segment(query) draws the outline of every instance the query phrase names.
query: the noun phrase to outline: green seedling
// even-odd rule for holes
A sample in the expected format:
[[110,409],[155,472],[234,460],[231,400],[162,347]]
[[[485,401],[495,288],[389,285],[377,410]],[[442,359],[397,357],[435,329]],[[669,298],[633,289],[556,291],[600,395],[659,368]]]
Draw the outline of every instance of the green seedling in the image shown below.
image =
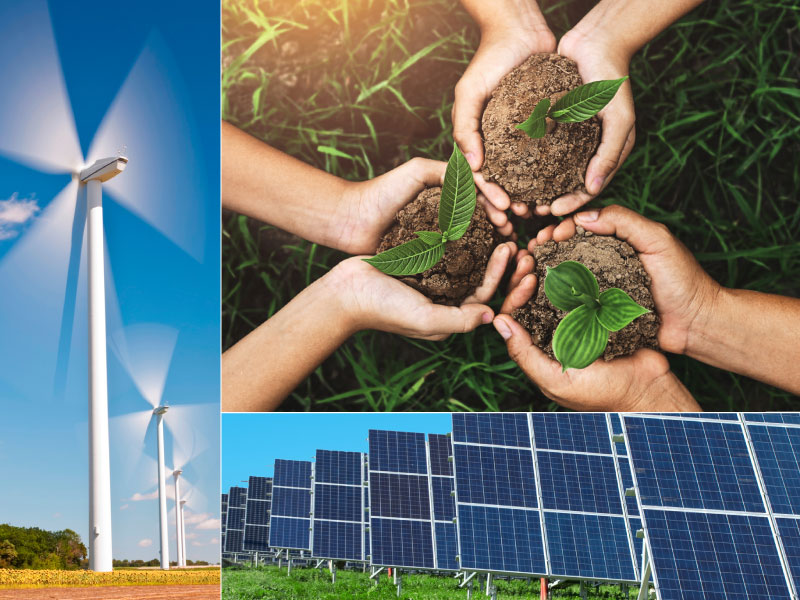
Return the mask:
[[627,80],[628,76],[613,80],[601,80],[580,86],[570,91],[562,97],[551,107],[551,102],[549,98],[544,98],[538,102],[531,115],[526,121],[516,126],[533,139],[543,138],[547,132],[547,117],[556,122],[569,123],[586,121],[603,109],[613,98],[620,86]]
[[468,229],[476,206],[476,191],[472,172],[470,166],[456,144],[447,166],[441,194],[438,216],[439,231],[416,231],[417,238],[385,251],[375,256],[364,260],[388,275],[403,276],[421,273],[436,265],[444,256],[447,242],[460,239]]
[[544,286],[546,296],[555,307],[568,313],[558,324],[552,340],[553,351],[564,372],[569,368],[581,369],[587,367],[603,354],[607,344],[610,331],[619,331],[640,316],[651,311],[637,304],[626,292],[618,288],[611,288],[601,293],[596,278],[587,267],[577,261],[566,261],[553,268],[547,268]]

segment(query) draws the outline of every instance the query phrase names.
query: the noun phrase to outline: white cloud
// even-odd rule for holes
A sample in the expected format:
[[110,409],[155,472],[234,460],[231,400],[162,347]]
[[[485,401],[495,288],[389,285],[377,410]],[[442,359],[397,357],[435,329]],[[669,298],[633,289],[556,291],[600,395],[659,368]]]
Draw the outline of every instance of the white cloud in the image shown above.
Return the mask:
[[212,516],[211,513],[192,513],[185,509],[184,516],[184,520],[185,524],[190,525],[197,524],[207,520]]
[[220,530],[221,526],[221,519],[208,519],[196,525],[196,529],[201,530]]
[[219,544],[219,539],[215,537],[210,539],[210,544],[214,545]]
[[190,533],[185,535],[186,539],[195,539],[199,538],[199,534],[195,533]]
[[63,515],[59,512],[57,512],[52,515],[54,519],[55,518],[59,518]]
[[129,504],[125,504],[121,506],[119,510],[127,510],[129,508]]
[[152,546],[154,540],[146,538],[141,540],[136,544],[140,547],[145,548]]
[[132,501],[139,501],[154,500],[158,498],[158,491],[157,489],[150,493],[142,494],[138,492],[133,495],[130,499]]
[[36,199],[32,198],[19,199],[15,192],[8,200],[0,200],[0,240],[9,239],[16,237],[22,227],[36,216],[41,210]]

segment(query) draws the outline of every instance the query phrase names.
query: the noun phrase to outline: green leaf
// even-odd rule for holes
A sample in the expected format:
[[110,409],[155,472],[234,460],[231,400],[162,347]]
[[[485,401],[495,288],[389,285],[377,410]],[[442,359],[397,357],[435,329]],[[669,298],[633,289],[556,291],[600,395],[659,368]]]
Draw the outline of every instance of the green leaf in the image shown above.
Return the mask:
[[550,108],[550,98],[544,98],[538,102],[529,118],[524,122],[515,127],[525,132],[531,139],[538,139],[544,137],[546,130],[546,121],[547,113]]
[[627,80],[628,76],[613,80],[601,80],[580,86],[572,90],[558,100],[550,111],[549,117],[558,122],[577,122],[586,121],[605,107],[612,99],[621,85]]
[[429,245],[434,246],[443,243],[443,237],[442,233],[438,232],[428,231],[419,231],[414,233]]
[[596,279],[589,269],[579,262],[573,261],[564,261],[553,269],[548,267],[544,283],[545,294],[552,304],[562,311],[569,311],[587,303],[588,300],[597,300],[599,293],[599,287]]
[[611,331],[619,331],[625,327],[638,317],[651,311],[636,303],[626,292],[618,288],[611,288],[600,294],[599,301],[601,306],[597,314],[597,320],[605,327]]
[[609,331],[599,323],[596,317],[598,310],[585,305],[581,305],[572,311],[561,320],[557,327],[552,340],[553,352],[562,366],[562,372],[569,368],[581,369],[588,366],[601,356],[606,347],[608,341]]
[[386,274],[395,276],[410,275],[424,272],[436,264],[444,255],[445,246],[444,242],[434,246],[428,244],[422,238],[417,238],[381,253],[373,257],[362,259]]
[[462,237],[468,228],[476,206],[476,191],[472,172],[468,162],[455,143],[453,151],[447,166],[440,201],[438,219],[440,229],[446,236],[448,240],[456,240]]

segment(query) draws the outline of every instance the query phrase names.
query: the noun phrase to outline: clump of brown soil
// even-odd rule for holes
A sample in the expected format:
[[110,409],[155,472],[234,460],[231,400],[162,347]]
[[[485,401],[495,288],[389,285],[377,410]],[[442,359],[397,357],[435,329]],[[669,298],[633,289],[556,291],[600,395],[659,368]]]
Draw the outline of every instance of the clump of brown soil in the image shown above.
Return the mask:
[[559,242],[550,241],[534,248],[538,285],[536,294],[527,305],[513,312],[512,316],[530,332],[534,343],[554,359],[552,348],[552,337],[559,322],[567,313],[554,307],[547,298],[544,289],[546,267],[552,268],[565,261],[572,260],[583,264],[596,276],[601,292],[616,286],[629,294],[633,300],[653,312],[643,315],[618,332],[610,332],[608,344],[603,355],[604,360],[631,354],[640,348],[658,348],[657,333],[660,321],[655,312],[655,305],[649,288],[651,281],[633,248],[625,242],[609,236],[596,236],[579,227],[576,235],[567,241]]
[[552,104],[566,92],[583,84],[575,62],[559,54],[534,54],[503,78],[493,93],[482,117],[485,157],[482,174],[503,187],[512,200],[530,205],[547,205],[560,196],[583,188],[586,169],[599,144],[600,136],[600,124],[596,117],[581,123],[554,123],[554,128],[541,139],[532,139],[516,126],[526,120],[541,99],[549,97]]
[[[462,238],[447,243],[444,257],[430,269],[420,274],[402,277],[401,281],[416,289],[438,304],[459,305],[482,283],[490,255],[501,239],[486,216],[482,206],[478,203],[469,227]],[[382,238],[378,252],[382,252],[416,238],[415,231],[439,231],[438,214],[441,187],[426,188],[417,198],[398,212],[393,223]]]

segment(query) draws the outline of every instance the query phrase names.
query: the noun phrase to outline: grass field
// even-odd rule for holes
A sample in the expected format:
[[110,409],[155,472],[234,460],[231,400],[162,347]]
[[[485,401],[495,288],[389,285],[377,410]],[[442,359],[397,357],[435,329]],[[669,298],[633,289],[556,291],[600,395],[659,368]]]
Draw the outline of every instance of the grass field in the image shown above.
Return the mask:
[[220,584],[220,569],[215,566],[203,569],[175,570],[166,571],[154,570],[120,569],[109,573],[103,573],[80,570],[30,570],[0,569],[0,588],[39,587],[51,587],[118,586],[171,585],[189,585]]
[[[637,113],[637,147],[597,204],[620,203],[664,223],[693,251],[706,269],[724,285],[795,296],[800,295],[800,174],[797,158],[800,147],[800,7],[792,0],[722,0],[708,2],[668,29],[635,57],[631,67]],[[451,148],[450,110],[453,86],[476,48],[478,33],[456,0],[302,0],[223,0],[223,117],[274,146],[323,169],[352,180],[375,176],[416,155],[445,159]],[[427,343],[370,331],[357,334],[297,388],[282,408],[292,410],[545,410],[553,408],[509,359],[500,337],[489,327],[439,343]],[[228,348],[344,257],[237,215],[223,216],[223,347]],[[772,410],[797,408],[796,399],[779,390],[681,357],[670,357],[674,371],[707,410]],[[585,1],[547,3],[547,18],[559,36],[587,9]],[[533,223],[518,223],[521,240],[527,240]]]
[[[351,600],[368,598],[376,600],[397,599],[396,588],[384,573],[377,586],[369,580],[369,573],[338,570],[336,584],[331,583],[331,576],[327,570],[303,569],[294,569],[288,578],[285,568],[280,570],[275,565],[254,569],[224,568],[222,578],[222,600]],[[420,574],[402,576],[402,600],[466,600],[466,589],[458,589],[458,580],[448,577]],[[518,580],[509,581],[496,580],[498,598],[513,598],[526,599],[539,598],[539,579],[530,581]],[[618,586],[588,587],[588,598],[593,600],[606,599],[626,599]],[[550,597],[556,600],[580,600],[579,585],[571,585],[552,590]],[[473,598],[486,598],[479,590],[477,582],[473,592]],[[629,588],[629,598],[636,598],[634,588]]]

